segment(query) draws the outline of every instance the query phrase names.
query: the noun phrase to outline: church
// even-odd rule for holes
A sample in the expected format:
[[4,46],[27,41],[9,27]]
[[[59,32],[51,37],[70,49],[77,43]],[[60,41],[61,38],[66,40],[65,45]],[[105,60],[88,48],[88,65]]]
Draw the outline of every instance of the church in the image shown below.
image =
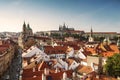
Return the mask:
[[23,27],[22,31],[18,39],[18,43],[20,47],[21,45],[21,48],[24,48],[24,44],[29,38],[33,36],[33,32],[29,24],[27,24],[24,22],[22,27]]

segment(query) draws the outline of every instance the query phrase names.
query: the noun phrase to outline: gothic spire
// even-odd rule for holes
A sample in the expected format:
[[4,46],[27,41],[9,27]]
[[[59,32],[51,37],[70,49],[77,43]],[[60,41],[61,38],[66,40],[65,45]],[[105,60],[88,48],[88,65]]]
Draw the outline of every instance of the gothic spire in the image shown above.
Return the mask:
[[91,26],[91,29],[90,36],[93,37],[93,31]]
[[23,31],[24,33],[26,29],[26,25],[24,20],[23,27]]

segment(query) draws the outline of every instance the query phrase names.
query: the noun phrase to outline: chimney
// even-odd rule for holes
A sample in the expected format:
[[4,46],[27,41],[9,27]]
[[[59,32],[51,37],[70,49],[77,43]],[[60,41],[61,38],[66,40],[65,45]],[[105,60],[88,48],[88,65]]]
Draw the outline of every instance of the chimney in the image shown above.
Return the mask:
[[73,79],[75,76],[76,78],[76,73],[74,71],[72,74]]
[[72,75],[72,79],[74,80],[78,79],[75,77],[77,77],[75,72],[73,72]]
[[92,61],[91,64],[92,71],[95,71],[94,67],[94,63]]
[[19,79],[20,80],[22,80],[22,76],[20,74]]
[[20,75],[23,74],[23,70],[21,68],[20,73]]
[[33,67],[33,72],[35,72],[35,67]]
[[44,69],[44,74],[47,75],[49,75],[49,69],[47,68]]
[[99,79],[99,75],[96,75],[96,78]]
[[67,75],[65,71],[63,74],[63,80],[67,80]]
[[46,77],[43,73],[42,76],[42,80],[46,80]]
[[61,71],[57,68],[56,67],[55,73],[57,73]]

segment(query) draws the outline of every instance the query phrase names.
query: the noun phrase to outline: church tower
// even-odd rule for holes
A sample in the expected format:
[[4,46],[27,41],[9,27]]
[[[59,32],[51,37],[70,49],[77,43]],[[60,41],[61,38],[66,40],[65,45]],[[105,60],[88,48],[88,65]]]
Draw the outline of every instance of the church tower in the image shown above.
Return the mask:
[[19,38],[18,42],[20,47],[21,46],[23,48],[24,48],[24,44],[28,39],[28,37],[33,36],[33,34],[32,29],[31,29],[29,24],[26,25],[25,20],[22,27],[22,32],[19,37],[18,40]]
[[90,36],[89,37],[89,42],[94,42],[93,35],[93,31],[91,26]]
[[90,36],[93,37],[93,31],[91,26],[91,31]]
[[27,24],[24,22],[23,27],[22,34],[23,32],[23,38],[25,42],[29,36],[33,36],[33,32],[32,29],[31,29],[29,24],[25,25]]
[[27,27],[25,21],[23,24],[23,31],[22,29],[23,36],[23,40],[26,40],[27,36],[26,33],[27,35]]
[[26,25],[24,21],[23,28],[23,33],[26,32]]

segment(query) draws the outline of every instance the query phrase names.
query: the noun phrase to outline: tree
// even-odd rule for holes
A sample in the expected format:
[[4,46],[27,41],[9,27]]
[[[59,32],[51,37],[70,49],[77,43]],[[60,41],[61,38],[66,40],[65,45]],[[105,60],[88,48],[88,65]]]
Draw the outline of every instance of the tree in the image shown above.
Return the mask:
[[107,62],[106,60],[105,70],[107,74],[107,75],[111,76],[116,77],[120,76],[120,54],[116,54],[111,57],[108,57]]

